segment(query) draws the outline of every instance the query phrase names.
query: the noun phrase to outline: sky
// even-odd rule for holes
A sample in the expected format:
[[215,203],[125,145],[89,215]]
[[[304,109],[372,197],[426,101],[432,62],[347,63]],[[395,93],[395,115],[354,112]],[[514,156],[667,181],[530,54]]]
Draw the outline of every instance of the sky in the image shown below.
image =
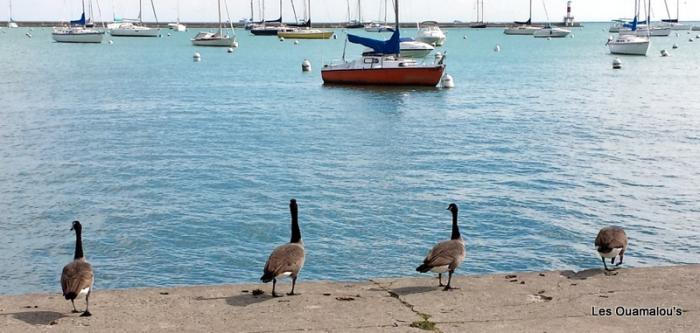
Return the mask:
[[[402,22],[412,22],[430,20],[449,22],[456,20],[471,21],[475,18],[475,0],[401,0],[400,5]],[[14,18],[18,21],[62,21],[79,18],[82,0],[12,0]],[[180,17],[183,22],[204,22],[217,20],[217,0],[153,0],[160,23],[174,21],[177,16],[177,3],[180,2]],[[577,21],[607,21],[616,18],[633,16],[634,0],[573,0],[573,14]],[[528,0],[483,0],[485,22],[505,22],[527,19],[529,4]],[[347,22],[348,12],[348,0],[311,0],[313,22]],[[119,17],[134,18],[138,15],[139,0],[93,0],[93,4],[99,3],[104,20],[111,20],[114,9]],[[545,4],[551,21],[561,21],[566,11],[566,0],[533,0],[533,21],[546,21]],[[228,3],[231,20],[235,21],[250,16],[250,0],[221,0]],[[700,0],[680,0],[681,20],[700,20]],[[384,14],[380,14],[380,6],[385,0],[362,0],[363,21],[383,19]],[[279,0],[266,0],[266,18],[277,18],[279,14]],[[658,19],[667,17],[663,0],[652,0],[652,15]],[[283,6],[285,21],[293,21],[294,17],[291,9],[290,0],[283,0]],[[155,21],[150,5],[150,0],[144,0],[144,21]],[[0,9],[0,20],[6,20],[9,15],[9,0],[0,0],[0,4],[5,3]],[[304,0],[294,0],[297,11],[301,16]],[[668,0],[672,16],[675,16],[676,0]],[[354,12],[358,0],[350,0]],[[95,17],[99,20],[98,12],[95,5]],[[256,8],[256,21],[259,14]]]

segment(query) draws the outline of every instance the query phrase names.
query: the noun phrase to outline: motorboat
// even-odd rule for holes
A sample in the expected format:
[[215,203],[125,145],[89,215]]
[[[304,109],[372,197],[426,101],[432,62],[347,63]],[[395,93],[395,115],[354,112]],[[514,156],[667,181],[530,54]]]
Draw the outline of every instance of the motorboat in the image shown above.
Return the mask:
[[395,0],[395,6],[396,28],[389,40],[379,40],[348,34],[348,41],[357,44],[370,48],[371,52],[364,52],[361,58],[350,61],[343,60],[324,65],[320,72],[325,85],[326,84],[368,85],[397,86],[436,86],[440,81],[445,70],[444,57],[437,63],[425,63],[401,56],[401,43],[399,27],[399,0]]
[[550,25],[546,25],[546,26],[540,29],[534,31],[533,36],[536,38],[565,38],[572,32],[569,30],[557,27],[554,27]]
[[429,44],[423,42],[417,41],[411,38],[402,38],[400,44],[400,56],[407,58],[424,58],[428,55],[433,51],[434,51],[435,47]]
[[[235,47],[237,43],[236,42],[236,37],[234,31],[232,23],[230,27],[231,34],[229,35],[224,33],[223,25],[222,21],[221,0],[217,0],[218,8],[218,30],[215,32],[199,32],[191,41],[193,45],[200,46],[223,47]],[[231,22],[229,17],[229,22]]]
[[[143,24],[143,19],[142,0],[139,0],[139,14],[137,20],[124,20],[110,30],[110,35],[117,37],[161,37],[160,29],[148,27]],[[151,3],[153,10],[154,17],[157,17],[153,3],[153,0],[151,0]]]
[[[82,3],[82,14],[80,20],[70,21],[70,26],[60,27],[54,27],[52,33],[52,37],[56,42],[63,43],[101,43],[105,33],[103,30],[95,29],[90,21],[86,20],[85,7],[85,1],[83,0]],[[90,17],[92,19],[92,5],[90,1],[89,5]]]
[[415,39],[421,42],[436,46],[442,46],[446,40],[446,36],[435,21],[426,21],[419,24]]

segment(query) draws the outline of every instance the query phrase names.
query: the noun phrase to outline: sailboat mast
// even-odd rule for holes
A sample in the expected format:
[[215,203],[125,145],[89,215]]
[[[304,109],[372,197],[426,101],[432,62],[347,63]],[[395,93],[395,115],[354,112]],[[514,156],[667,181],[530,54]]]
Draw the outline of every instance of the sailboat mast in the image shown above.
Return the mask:
[[393,1],[395,12],[396,31],[399,31],[399,6],[398,4],[399,0],[393,0]]
[[359,0],[357,1],[358,11],[358,22],[361,23],[362,23],[363,20],[362,19],[361,1],[362,0]]
[[144,22],[143,21],[142,16],[142,0],[139,0],[139,14],[138,18],[140,23]]
[[530,0],[530,7],[529,20],[529,24],[532,24],[532,0]]
[[282,0],[280,0],[279,7],[280,5],[280,21],[282,21],[283,14],[282,11],[283,4]]
[[221,14],[221,0],[218,0],[218,12],[219,30],[219,35],[223,35],[222,21]]
[[679,2],[681,0],[677,0],[677,14],[676,19],[679,23],[679,17],[680,19],[679,14],[680,5]]
[[254,9],[253,0],[251,0],[250,3],[250,21],[253,22],[254,20]]
[[180,1],[178,0],[177,3],[177,21],[176,21],[179,26],[180,22]]

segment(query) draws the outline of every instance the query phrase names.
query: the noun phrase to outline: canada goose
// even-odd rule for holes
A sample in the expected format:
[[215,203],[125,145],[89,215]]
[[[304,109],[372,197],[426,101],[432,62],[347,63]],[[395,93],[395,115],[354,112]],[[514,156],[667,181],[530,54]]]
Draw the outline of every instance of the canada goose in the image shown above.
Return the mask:
[[615,258],[619,255],[620,259],[616,266],[622,265],[624,254],[628,244],[628,239],[623,229],[619,227],[605,227],[600,230],[595,241],[595,245],[604,265],[605,271],[610,271],[606,265],[605,258],[611,258],[611,264],[615,264]]
[[441,242],[434,246],[428,253],[422,264],[415,269],[419,272],[424,273],[429,271],[438,273],[439,282],[439,286],[443,287],[442,280],[442,273],[449,272],[448,282],[444,289],[446,291],[454,288],[451,287],[451,278],[455,270],[461,263],[464,259],[466,254],[464,241],[461,237],[457,223],[458,209],[457,205],[453,203],[446,209],[451,211],[452,215],[452,234],[450,240]]
[[63,268],[61,279],[61,285],[65,299],[71,301],[73,306],[73,313],[80,313],[75,307],[74,300],[78,297],[85,295],[86,305],[86,310],[80,315],[86,317],[91,316],[89,309],[89,298],[94,281],[94,274],[91,266],[84,258],[81,235],[82,227],[79,221],[73,221],[71,231],[75,230],[76,236],[76,243],[74,260]]
[[292,277],[292,290],[287,295],[294,295],[294,290],[297,277],[304,264],[305,256],[304,247],[298,223],[298,207],[295,199],[290,199],[291,223],[291,239],[289,243],[277,247],[271,254],[267,261],[264,269],[264,273],[261,278],[262,282],[266,283],[273,281],[272,295],[275,297],[282,296],[275,293],[275,287],[278,278]]

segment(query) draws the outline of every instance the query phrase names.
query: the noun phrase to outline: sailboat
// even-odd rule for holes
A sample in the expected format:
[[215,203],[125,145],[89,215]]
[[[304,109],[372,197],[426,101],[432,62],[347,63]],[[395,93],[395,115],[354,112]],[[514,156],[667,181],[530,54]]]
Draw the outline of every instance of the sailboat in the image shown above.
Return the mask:
[[282,11],[283,5],[282,0],[279,1],[280,16],[277,20],[267,21],[264,20],[264,0],[263,0],[262,5],[262,13],[263,19],[261,24],[255,25],[250,29],[251,33],[257,36],[277,36],[278,32],[282,32],[293,31],[294,29],[287,26],[282,23]]
[[671,28],[671,30],[680,31],[685,31],[689,30],[693,27],[687,24],[683,24],[679,22],[680,9],[680,5],[679,0],[677,0],[677,5],[676,10],[677,8],[676,18],[672,20],[668,5],[667,0],[663,0],[665,4],[667,13],[669,18],[667,19],[663,19],[662,22],[664,22],[664,26],[667,26]]
[[80,19],[75,21],[70,21],[70,26],[66,27],[54,27],[52,34],[52,38],[57,42],[66,43],[101,43],[103,39],[105,32],[102,30],[92,28],[92,5],[91,0],[89,4],[90,20],[86,20],[85,5],[85,1],[83,0],[82,3],[82,14]]
[[345,26],[345,28],[350,29],[364,28],[364,24],[362,22],[362,17],[361,0],[357,0],[357,18],[355,19],[351,19],[352,14],[351,16],[350,0],[347,0],[348,14],[348,22]]
[[516,21],[514,26],[509,27],[504,30],[505,35],[533,35],[535,31],[540,29],[540,28],[532,26],[532,0],[530,0],[530,10],[529,19],[524,22],[520,22]]
[[173,30],[179,32],[183,32],[187,30],[187,27],[180,22],[180,1],[178,0],[177,3],[177,15],[176,22],[174,23],[169,23],[168,26],[170,30]]
[[483,19],[483,9],[484,5],[483,4],[483,0],[476,0],[476,9],[477,17],[475,22],[471,24],[470,23],[470,28],[486,28],[487,26]]
[[[646,56],[647,53],[650,46],[650,37],[646,36],[642,37],[635,34],[624,34],[620,33],[616,38],[608,42],[608,46],[611,54],[630,55],[639,55]],[[631,31],[635,32],[637,29],[639,10],[639,0],[635,0],[635,15],[633,20],[629,27]]]
[[433,64],[419,63],[414,60],[400,56],[400,44],[401,40],[399,28],[399,0],[395,0],[395,5],[394,9],[396,18],[395,30],[389,40],[377,40],[349,34],[347,41],[365,46],[372,50],[368,52],[364,52],[361,58],[356,60],[327,64],[320,70],[324,84],[374,85],[413,86],[437,86],[445,70],[444,57],[437,63]]
[[[193,45],[200,46],[232,47],[234,47],[236,43],[236,38],[234,33],[233,26],[230,19],[228,20],[230,25],[231,35],[225,35],[222,22],[221,7],[221,0],[218,0],[218,23],[219,21],[218,30],[216,33],[208,32],[200,32],[191,40]],[[227,12],[228,14],[228,7],[226,4]]]
[[670,36],[671,32],[671,27],[657,26],[651,24],[651,2],[650,0],[647,7],[647,2],[644,2],[645,13],[647,18],[646,24],[638,24],[635,30],[630,29],[630,24],[624,26],[619,30],[619,34],[632,35],[643,37],[666,37]]
[[532,34],[536,38],[563,38],[568,36],[572,32],[569,30],[557,27],[553,27],[550,23],[548,13],[544,0],[543,1],[543,5],[547,19],[547,24],[542,28],[537,30]]
[[9,28],[18,28],[18,24],[14,21],[12,7],[12,0],[10,0],[9,3],[9,20],[7,26]]
[[[384,12],[384,23],[374,22],[369,23],[364,26],[364,30],[368,32],[393,32],[394,28],[386,24],[387,18],[386,20],[388,9],[387,0],[384,0],[383,4]],[[381,20],[382,4],[380,1],[380,11],[379,13],[380,17],[377,21]]]
[[[160,37],[160,28],[151,28],[143,25],[143,19],[142,0],[139,0],[139,15],[137,20],[128,20],[124,19],[116,28],[110,30],[110,34],[113,36],[126,37]],[[155,19],[156,19],[156,25],[158,20],[155,10],[155,7],[152,0],[151,1],[151,5]]]
[[329,31],[311,28],[311,1],[309,0],[306,4],[306,9],[308,16],[305,21],[306,27],[300,28],[296,28],[291,31],[278,31],[278,36],[283,38],[306,39],[330,39],[333,34],[333,31]]

